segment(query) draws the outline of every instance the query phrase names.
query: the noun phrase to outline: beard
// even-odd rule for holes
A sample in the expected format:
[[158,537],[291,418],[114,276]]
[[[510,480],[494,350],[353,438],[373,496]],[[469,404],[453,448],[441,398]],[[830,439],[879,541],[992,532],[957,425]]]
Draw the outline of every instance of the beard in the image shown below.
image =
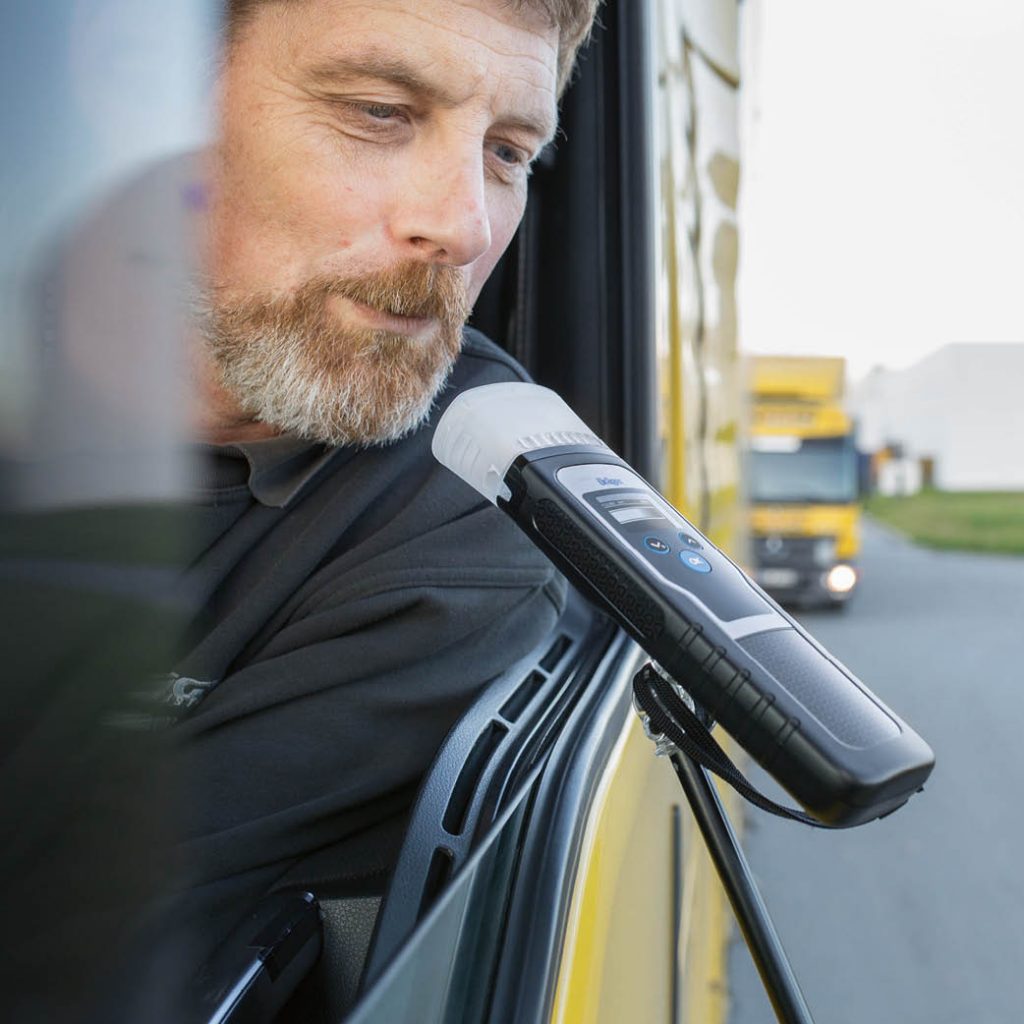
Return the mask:
[[[324,276],[311,279],[287,297],[253,296],[231,304],[203,303],[203,333],[223,386],[251,418],[302,438],[331,445],[373,445],[394,442],[419,427],[426,419],[456,360],[469,310],[465,285],[456,267],[410,261],[384,272],[353,278]],[[384,329],[343,324],[329,307],[332,297],[348,299],[388,314],[433,320],[434,330],[414,336]]]

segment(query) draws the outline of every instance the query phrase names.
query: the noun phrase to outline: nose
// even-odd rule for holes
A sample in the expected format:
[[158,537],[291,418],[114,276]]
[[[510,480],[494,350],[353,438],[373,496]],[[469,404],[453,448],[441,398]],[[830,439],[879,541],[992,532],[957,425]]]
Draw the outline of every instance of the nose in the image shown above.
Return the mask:
[[398,200],[391,227],[397,242],[414,256],[454,266],[469,266],[491,247],[491,231],[486,199],[482,148],[474,153],[457,153],[446,147],[431,160],[421,160],[407,181]]

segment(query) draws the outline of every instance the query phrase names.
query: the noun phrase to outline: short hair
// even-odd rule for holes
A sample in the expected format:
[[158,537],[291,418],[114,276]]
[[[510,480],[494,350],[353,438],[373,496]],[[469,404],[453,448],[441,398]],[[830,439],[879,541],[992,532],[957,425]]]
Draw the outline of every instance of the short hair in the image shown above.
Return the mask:
[[[557,74],[559,95],[563,91],[570,78],[578,51],[588,38],[601,0],[501,0],[513,10],[531,9],[547,19],[551,26],[558,30],[558,63]],[[294,2],[294,0],[225,0],[226,36],[229,43],[233,40],[252,17],[257,7],[272,2]]]

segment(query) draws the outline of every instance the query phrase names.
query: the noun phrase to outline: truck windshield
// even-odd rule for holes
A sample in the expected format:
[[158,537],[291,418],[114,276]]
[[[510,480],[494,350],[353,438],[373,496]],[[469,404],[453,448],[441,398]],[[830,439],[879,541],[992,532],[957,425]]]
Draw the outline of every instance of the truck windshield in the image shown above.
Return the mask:
[[850,438],[805,439],[792,451],[752,451],[748,453],[749,498],[754,502],[818,503],[843,504],[856,500],[856,455]]

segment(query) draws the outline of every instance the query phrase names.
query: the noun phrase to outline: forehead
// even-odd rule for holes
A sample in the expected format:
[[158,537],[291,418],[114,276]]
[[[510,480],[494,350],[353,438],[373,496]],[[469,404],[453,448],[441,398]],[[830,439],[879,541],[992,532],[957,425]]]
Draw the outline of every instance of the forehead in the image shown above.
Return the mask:
[[506,0],[294,0],[264,5],[245,34],[251,44],[273,50],[280,71],[325,76],[335,71],[338,78],[358,67],[407,68],[417,81],[434,85],[457,103],[487,103],[496,108],[525,107],[554,121],[557,81],[558,31],[528,4],[513,6]]

